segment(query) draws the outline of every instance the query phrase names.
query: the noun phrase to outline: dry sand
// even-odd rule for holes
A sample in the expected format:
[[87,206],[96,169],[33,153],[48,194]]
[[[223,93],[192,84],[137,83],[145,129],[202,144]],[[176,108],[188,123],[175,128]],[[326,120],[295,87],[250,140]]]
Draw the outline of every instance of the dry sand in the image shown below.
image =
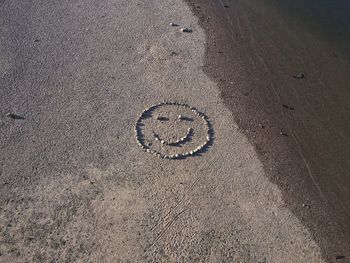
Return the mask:
[[[0,15],[3,32],[1,36],[1,126],[0,131],[1,167],[0,262],[322,262],[320,252],[307,231],[285,206],[280,190],[265,177],[262,165],[252,147],[233,121],[231,113],[222,103],[216,86],[202,71],[205,48],[205,34],[187,6],[180,0],[169,0],[140,2],[132,0],[71,2],[66,0],[61,2],[39,1],[32,2],[6,1],[1,3]],[[214,142],[203,155],[180,160],[164,160],[142,151],[134,137],[134,125],[140,113],[146,108],[163,100],[182,101],[199,109],[209,116],[214,129]],[[193,33],[181,33],[179,27],[170,27],[170,21],[193,28]],[[4,116],[9,111],[24,116],[25,120],[13,120]]]

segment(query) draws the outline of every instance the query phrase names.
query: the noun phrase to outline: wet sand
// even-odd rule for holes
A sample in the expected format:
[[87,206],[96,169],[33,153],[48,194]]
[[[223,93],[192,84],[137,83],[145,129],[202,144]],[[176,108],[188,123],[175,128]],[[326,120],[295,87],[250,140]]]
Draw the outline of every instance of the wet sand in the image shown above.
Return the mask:
[[[236,121],[241,129],[255,146],[263,163],[270,180],[278,185],[288,206],[311,232],[323,251],[324,256],[331,262],[337,260],[349,260],[350,242],[350,179],[349,175],[350,165],[350,116],[349,89],[350,64],[347,59],[346,50],[333,46],[322,37],[310,31],[308,27],[303,28],[303,20],[289,20],[281,16],[278,9],[251,1],[194,1],[189,1],[193,11],[199,18],[207,33],[207,42],[206,60],[204,70],[219,86],[223,100],[231,110]],[[304,74],[305,78],[296,78],[300,74]]]

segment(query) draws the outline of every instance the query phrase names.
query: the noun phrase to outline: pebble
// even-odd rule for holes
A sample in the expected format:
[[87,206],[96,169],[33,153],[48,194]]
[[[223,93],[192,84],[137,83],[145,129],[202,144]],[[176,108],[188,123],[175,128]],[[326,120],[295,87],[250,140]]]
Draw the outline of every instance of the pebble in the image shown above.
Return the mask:
[[20,120],[20,119],[23,120],[24,118],[24,117],[13,113],[10,113],[6,114],[6,116],[13,119]]
[[345,256],[339,255],[337,257],[336,255],[336,260],[340,260],[345,258]]
[[291,107],[285,104],[282,104],[282,108],[283,107],[290,110],[294,110],[294,107]]
[[161,121],[165,121],[170,120],[168,118],[164,117],[157,117],[157,120]]
[[306,208],[312,208],[308,205],[303,203],[302,206]]
[[297,75],[292,76],[295,78],[298,79],[304,79],[306,76],[302,73],[301,73]]
[[173,27],[178,26],[179,26],[179,24],[171,22],[170,25],[171,26],[175,26]]
[[181,32],[189,33],[193,32],[193,30],[189,28],[181,28]]

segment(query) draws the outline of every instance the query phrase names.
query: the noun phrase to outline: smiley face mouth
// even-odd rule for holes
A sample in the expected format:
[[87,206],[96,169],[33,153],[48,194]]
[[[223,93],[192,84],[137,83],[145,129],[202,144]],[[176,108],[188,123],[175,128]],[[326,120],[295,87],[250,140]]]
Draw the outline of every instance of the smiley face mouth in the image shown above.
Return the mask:
[[153,135],[156,141],[159,141],[161,144],[169,146],[176,146],[189,140],[191,137],[193,133],[193,132],[192,128],[188,128],[186,135],[181,137],[176,140],[172,141],[166,140],[161,138],[160,135],[159,135],[154,132],[153,131]]

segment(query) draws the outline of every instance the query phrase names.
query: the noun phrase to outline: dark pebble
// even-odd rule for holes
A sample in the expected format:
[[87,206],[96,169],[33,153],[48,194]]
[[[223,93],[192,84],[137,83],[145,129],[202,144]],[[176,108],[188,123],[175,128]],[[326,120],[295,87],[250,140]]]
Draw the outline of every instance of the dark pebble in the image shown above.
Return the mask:
[[6,116],[11,118],[14,119],[18,120],[22,120],[25,118],[21,116],[16,114],[10,113],[9,112]]
[[191,33],[194,31],[192,29],[188,28],[182,28],[181,31],[187,33]]
[[294,107],[291,107],[285,104],[283,104],[282,107],[283,107],[290,110],[294,110]]
[[157,117],[157,120],[162,121],[168,121],[169,119],[165,117]]
[[336,256],[336,260],[344,259],[345,257],[346,256],[338,255],[340,256]]

